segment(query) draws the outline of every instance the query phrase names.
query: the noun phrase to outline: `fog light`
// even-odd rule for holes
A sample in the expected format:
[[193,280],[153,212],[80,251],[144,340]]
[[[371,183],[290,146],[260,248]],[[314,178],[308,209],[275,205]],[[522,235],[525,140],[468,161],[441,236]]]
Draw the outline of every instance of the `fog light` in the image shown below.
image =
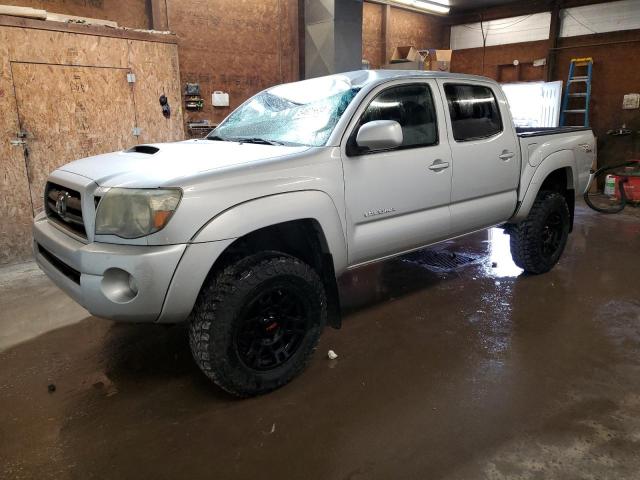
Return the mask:
[[105,296],[110,300],[116,303],[127,303],[134,299],[138,293],[138,287],[135,278],[127,272],[121,269],[116,268],[112,268],[105,271],[103,277],[101,284],[101,288]]

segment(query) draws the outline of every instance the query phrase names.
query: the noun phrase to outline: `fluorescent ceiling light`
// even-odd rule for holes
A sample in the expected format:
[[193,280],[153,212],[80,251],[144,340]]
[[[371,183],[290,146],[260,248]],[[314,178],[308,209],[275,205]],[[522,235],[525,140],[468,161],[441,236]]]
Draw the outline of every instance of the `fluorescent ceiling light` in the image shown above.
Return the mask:
[[391,0],[391,4],[392,3],[408,6],[416,9],[425,11],[430,12],[444,14],[448,14],[450,10],[448,0]]

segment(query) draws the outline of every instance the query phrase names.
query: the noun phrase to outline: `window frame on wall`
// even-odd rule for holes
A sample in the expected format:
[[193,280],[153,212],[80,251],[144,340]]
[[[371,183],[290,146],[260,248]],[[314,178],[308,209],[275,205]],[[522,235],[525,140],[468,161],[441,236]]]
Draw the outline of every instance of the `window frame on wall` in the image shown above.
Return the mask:
[[[437,112],[432,85],[426,82],[412,82],[410,83],[405,83],[388,86],[381,90],[376,92],[366,104],[355,125],[347,141],[346,150],[347,155],[351,157],[391,152],[396,151],[430,147],[439,145],[440,141],[439,134],[439,125]],[[424,98],[430,99],[431,109],[432,113],[435,137],[433,142],[421,144],[402,145],[395,147],[371,150],[367,149],[363,149],[357,145],[356,139],[359,129],[364,125],[363,121],[372,103],[381,96],[390,91],[409,87],[422,87],[428,95]]]
[[[446,103],[446,111],[448,112],[451,128],[451,136],[456,143],[464,143],[472,141],[484,140],[495,137],[503,133],[505,126],[497,97],[494,90],[491,86],[461,82],[445,82],[442,87],[443,92]],[[450,86],[459,87],[457,86],[486,89],[490,92],[493,99],[493,104],[499,120],[499,130],[489,134],[471,137],[467,137],[460,139],[456,137],[455,125],[455,121],[452,115],[451,108],[451,101],[447,92],[447,87]]]

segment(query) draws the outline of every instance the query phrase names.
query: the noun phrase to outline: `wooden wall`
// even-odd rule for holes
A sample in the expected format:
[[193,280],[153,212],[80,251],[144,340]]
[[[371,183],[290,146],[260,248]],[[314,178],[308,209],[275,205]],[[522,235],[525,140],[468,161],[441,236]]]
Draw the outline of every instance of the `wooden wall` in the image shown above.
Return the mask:
[[80,16],[113,21],[124,27],[143,29],[151,29],[150,0],[2,0],[0,3],[18,6],[23,6],[46,10],[52,13],[58,13],[75,16]]
[[[135,38],[126,38],[127,33],[103,27],[75,26],[66,27],[56,23],[0,17],[0,142],[0,265],[30,258],[31,226],[33,211],[38,209],[45,178],[51,170],[78,157],[124,148],[138,143],[179,140],[184,138],[176,39],[170,35],[131,33]],[[11,145],[21,127],[35,128],[44,123],[52,128],[34,138],[27,138],[27,145],[31,144],[28,159],[22,147]],[[123,126],[123,116],[129,107],[134,114],[133,122],[143,129],[140,138],[133,137],[130,126]],[[106,71],[121,71],[117,77],[118,93],[100,87],[100,82],[109,81]],[[162,92],[168,96],[173,112],[171,119],[165,119],[162,115],[158,99]],[[114,138],[111,131],[119,129],[125,133],[116,141],[104,143],[104,138]],[[137,80],[133,87],[126,83],[126,73],[130,71],[136,74]],[[56,97],[65,95],[73,100],[56,104]],[[104,71],[104,74],[92,74],[91,71]],[[51,72],[38,73],[43,67]],[[113,103],[123,99],[121,107]],[[43,82],[38,89],[36,81]]]
[[[169,28],[178,38],[182,88],[187,82],[200,84],[205,107],[201,112],[185,112],[185,121],[207,119],[215,123],[220,122],[232,110],[258,91],[273,85],[297,80],[299,76],[298,57],[298,0],[192,0],[188,2],[181,0],[166,0]],[[217,90],[230,93],[230,108],[212,108],[210,95]]]
[[384,28],[383,24],[384,18],[383,12],[387,7],[381,4],[365,2],[363,4],[363,59],[369,60],[371,69],[377,69],[385,63],[385,53]]
[[[553,76],[554,80],[561,80],[566,83],[571,58],[589,56],[594,59],[591,104],[591,123],[598,138],[598,155],[600,165],[608,165],[634,158],[640,158],[640,110],[622,110],[623,94],[640,92],[640,68],[637,63],[638,52],[640,52],[640,30],[630,30],[619,32],[563,38],[559,40]],[[628,136],[607,136],[607,130],[619,128],[623,123],[635,133]]]
[[[484,54],[484,68],[483,64],[483,48],[473,48],[454,51],[451,64],[451,71],[454,72],[487,76],[505,82],[517,81],[514,67],[507,67],[517,59],[521,65],[530,63],[537,59],[546,58],[548,51],[548,41],[529,42],[486,47]],[[526,66],[520,70],[521,81],[545,81],[545,68]]]
[[[448,48],[448,27],[437,17],[403,9],[391,7],[390,12],[387,50],[386,55],[390,57],[395,47],[400,46],[412,45],[419,49],[435,48],[439,49]],[[363,58],[370,62],[370,68],[376,69],[385,63],[384,15],[385,5],[369,2],[364,2],[363,21]]]

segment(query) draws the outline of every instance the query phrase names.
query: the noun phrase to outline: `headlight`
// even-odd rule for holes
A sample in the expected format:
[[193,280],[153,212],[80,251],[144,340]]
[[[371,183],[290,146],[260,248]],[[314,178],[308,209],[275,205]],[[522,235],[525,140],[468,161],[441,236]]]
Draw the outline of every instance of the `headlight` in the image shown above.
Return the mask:
[[145,189],[111,188],[100,201],[96,215],[96,225],[95,229],[96,235],[114,235],[129,239],[141,237],[157,232],[166,226],[178,205],[182,195],[182,191],[178,189]]

